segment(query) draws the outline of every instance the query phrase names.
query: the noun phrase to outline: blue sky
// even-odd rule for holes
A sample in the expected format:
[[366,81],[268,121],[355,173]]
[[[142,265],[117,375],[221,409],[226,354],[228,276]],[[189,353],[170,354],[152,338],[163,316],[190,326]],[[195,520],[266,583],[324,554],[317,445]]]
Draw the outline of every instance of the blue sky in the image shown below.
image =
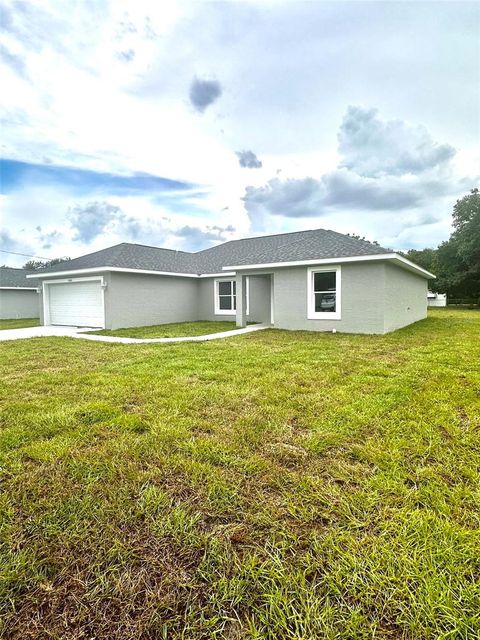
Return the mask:
[[[68,13],[63,2],[3,2],[0,40],[2,101],[1,223],[0,249],[50,257],[75,256],[126,240],[193,251],[238,237],[322,227],[362,235],[396,249],[436,245],[449,236],[452,205],[479,181],[479,45],[480,5],[476,2],[345,2],[174,2],[70,0]],[[21,266],[23,257],[3,253],[0,262]]]
[[68,192],[80,196],[86,192],[90,194],[110,194],[115,195],[141,193],[159,194],[178,193],[188,189],[193,189],[194,185],[189,183],[171,180],[157,176],[141,173],[122,175],[64,166],[49,164],[35,164],[6,159],[0,159],[1,193],[6,195],[15,193],[17,189],[33,186],[49,185],[55,187],[59,185]]

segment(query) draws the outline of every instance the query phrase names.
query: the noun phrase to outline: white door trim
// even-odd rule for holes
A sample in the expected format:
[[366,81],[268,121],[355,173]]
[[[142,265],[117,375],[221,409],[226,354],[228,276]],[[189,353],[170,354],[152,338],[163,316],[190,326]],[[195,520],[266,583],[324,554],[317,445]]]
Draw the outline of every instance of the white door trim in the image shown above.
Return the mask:
[[270,312],[271,318],[270,322],[273,327],[274,323],[274,275],[273,271],[270,275]]

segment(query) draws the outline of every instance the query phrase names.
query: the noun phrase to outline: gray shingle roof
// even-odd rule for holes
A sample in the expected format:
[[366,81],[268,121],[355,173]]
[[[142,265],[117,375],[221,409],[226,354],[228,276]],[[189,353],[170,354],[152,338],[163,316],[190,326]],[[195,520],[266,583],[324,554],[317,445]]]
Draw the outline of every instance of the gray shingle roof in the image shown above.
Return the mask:
[[20,268],[0,267],[0,287],[35,288],[35,282],[31,280],[27,280],[26,275],[34,273],[34,271]]
[[223,267],[232,265],[265,264],[272,263],[373,255],[393,252],[375,244],[328,230],[314,230],[235,240],[195,253],[191,253],[128,243],[124,243],[62,263],[57,264],[40,272],[44,274],[67,270],[101,267],[111,267],[160,271],[176,273],[204,274],[221,272]]
[[41,273],[53,273],[59,271],[101,267],[111,267],[160,271],[175,273],[196,273],[195,268],[194,254],[185,252],[129,243],[122,243],[117,245],[54,265],[41,270]]
[[199,258],[203,273],[221,271],[221,267],[252,264],[263,264],[321,259],[333,259],[343,257],[365,256],[393,252],[375,244],[329,230],[318,229],[314,230],[268,236],[257,237],[231,241],[196,254]]

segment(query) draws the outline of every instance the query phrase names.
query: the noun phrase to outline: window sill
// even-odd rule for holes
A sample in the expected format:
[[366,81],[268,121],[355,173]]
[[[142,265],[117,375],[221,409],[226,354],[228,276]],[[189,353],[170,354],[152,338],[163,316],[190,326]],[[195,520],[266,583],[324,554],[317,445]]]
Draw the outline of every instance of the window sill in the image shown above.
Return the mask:
[[340,315],[336,313],[331,313],[325,312],[327,313],[312,313],[307,315],[307,319],[310,320],[341,320],[341,315]]
[[234,316],[236,315],[236,311],[234,310],[221,310],[215,309],[215,315],[229,315]]

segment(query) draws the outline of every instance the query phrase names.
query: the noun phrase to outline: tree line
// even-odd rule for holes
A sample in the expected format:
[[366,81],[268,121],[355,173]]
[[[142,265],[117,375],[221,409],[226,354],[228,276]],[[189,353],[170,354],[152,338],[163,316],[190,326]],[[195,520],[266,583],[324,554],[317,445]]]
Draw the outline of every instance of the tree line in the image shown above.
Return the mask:
[[46,267],[55,265],[70,260],[70,257],[61,257],[59,258],[55,258],[48,260],[30,260],[24,264],[22,268],[29,270],[34,270],[41,269]]
[[471,192],[457,201],[453,208],[453,231],[449,239],[443,242],[436,248],[427,248],[420,250],[411,249],[403,255],[407,258],[436,275],[437,279],[429,281],[429,288],[435,292],[446,293],[449,299],[458,299],[468,302],[480,304],[480,193],[478,188],[473,188]]

